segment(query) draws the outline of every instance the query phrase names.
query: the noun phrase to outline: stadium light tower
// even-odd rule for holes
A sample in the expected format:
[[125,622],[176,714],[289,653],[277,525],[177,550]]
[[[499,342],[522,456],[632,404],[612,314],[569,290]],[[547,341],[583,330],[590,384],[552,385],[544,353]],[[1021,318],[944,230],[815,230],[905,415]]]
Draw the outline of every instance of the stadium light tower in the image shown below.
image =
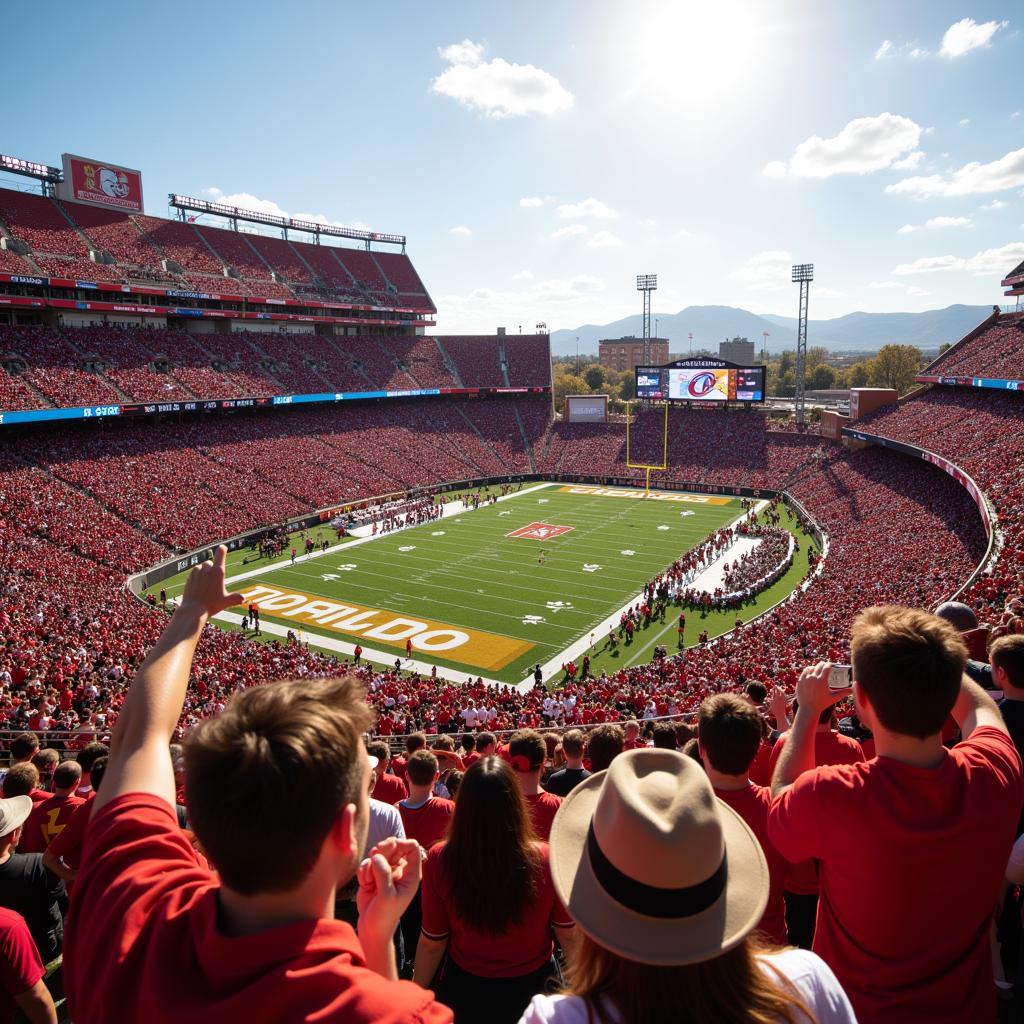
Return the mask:
[[646,275],[637,275],[637,290],[643,292],[643,359],[645,365],[650,365],[652,358],[651,351],[650,314],[650,295],[652,291],[657,289],[657,274],[648,274]]
[[807,333],[809,286],[814,276],[814,264],[802,264],[792,266],[792,283],[799,283],[800,288],[797,345],[795,407],[797,423],[801,426],[805,421],[805,376],[807,345]]

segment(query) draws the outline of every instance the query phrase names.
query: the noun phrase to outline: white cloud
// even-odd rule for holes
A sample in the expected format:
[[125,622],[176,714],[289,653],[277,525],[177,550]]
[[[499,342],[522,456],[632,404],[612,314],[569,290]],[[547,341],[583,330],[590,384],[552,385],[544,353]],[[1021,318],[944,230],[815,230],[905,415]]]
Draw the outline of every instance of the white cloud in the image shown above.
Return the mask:
[[925,49],[915,47],[909,50],[909,56],[913,59],[919,59],[929,55],[929,51]]
[[875,61],[890,58],[908,56],[913,59],[923,58],[929,55],[929,51],[918,47],[911,43],[907,42],[897,45],[889,39],[885,39],[875,52],[874,57]]
[[961,126],[965,126],[971,123],[969,118],[961,118],[958,123]]
[[792,262],[790,253],[786,251],[766,251],[752,257],[741,267],[731,273],[729,277],[746,285],[750,290],[763,291],[773,291],[781,289],[790,283]]
[[540,208],[549,203],[554,201],[554,197],[549,195],[544,196],[531,196],[519,198],[519,206],[522,208]]
[[874,59],[879,60],[891,55],[894,51],[895,48],[891,40],[885,39],[874,54]]
[[559,216],[564,219],[591,217],[597,219],[608,219],[616,217],[616,213],[603,202],[593,197],[589,197],[578,203],[559,205],[558,210]]
[[550,240],[557,240],[586,234],[588,229],[583,224],[568,224],[556,230],[549,235]]
[[602,230],[595,233],[588,242],[588,246],[594,248],[600,248],[617,247],[623,244],[621,239],[612,232],[606,230]]
[[908,223],[909,224],[905,224],[899,228],[897,233],[902,234],[908,234],[918,230],[916,226]]
[[927,296],[931,294],[929,291],[918,286],[910,286],[906,289],[909,296],[920,297]]
[[475,43],[467,38],[460,43],[454,43],[445,48],[438,50],[439,54],[447,63],[456,64],[467,64],[474,65],[479,63],[485,48],[480,44]]
[[915,150],[902,159],[894,161],[891,165],[893,169],[902,170],[911,170],[916,169],[923,159],[926,154],[920,150]]
[[969,17],[964,18],[950,26],[944,35],[939,55],[950,59],[959,57],[977,48],[989,47],[993,36],[1000,29],[1010,24],[1005,20],[1001,22],[991,21],[979,24]]
[[467,108],[481,111],[488,117],[496,119],[534,114],[552,115],[569,109],[573,104],[573,96],[553,75],[531,64],[522,65],[497,58],[483,62],[483,46],[467,39],[439,50],[440,55],[449,65],[430,85],[434,92],[454,99]]
[[329,218],[323,213],[310,213],[296,212],[290,213],[282,208],[275,201],[261,198],[246,192],[227,194],[217,187],[212,186],[201,191],[212,202],[273,216],[313,222],[330,226],[351,228],[357,230],[370,230],[369,226],[360,221],[346,222]]
[[473,233],[472,229],[464,225],[458,225],[449,229],[449,234],[460,237],[470,237]]
[[973,223],[969,218],[962,216],[936,216],[926,221],[925,227],[929,229],[939,229],[951,227],[962,227],[969,226]]
[[971,162],[956,170],[948,178],[938,174],[907,178],[886,187],[885,192],[895,194],[909,194],[919,198],[935,196],[956,196],[994,192],[1024,185],[1024,147],[988,163]]
[[877,281],[875,282],[870,282],[867,287],[871,289],[881,290],[899,288],[903,286],[900,283],[891,281]]
[[907,117],[886,112],[873,117],[864,117],[851,120],[836,136],[826,139],[814,135],[797,146],[787,166],[780,161],[771,161],[762,172],[768,177],[780,177],[787,173],[795,177],[823,179],[841,173],[864,174],[890,167],[904,155],[916,150],[922,131],[921,127]]
[[518,272],[512,276],[512,280],[520,281],[533,280],[534,275],[529,269],[525,269]]
[[1000,199],[994,199],[993,200],[982,205],[980,209],[987,211],[996,211],[1005,208],[1008,204]]
[[672,237],[676,240],[681,240],[688,239],[693,237],[693,233],[685,228],[679,228]]
[[1015,242],[1001,247],[981,251],[970,257],[961,257],[950,255],[920,258],[910,263],[898,264],[891,273],[902,276],[949,271],[970,271],[976,276],[1002,275],[1024,259],[1024,242]]

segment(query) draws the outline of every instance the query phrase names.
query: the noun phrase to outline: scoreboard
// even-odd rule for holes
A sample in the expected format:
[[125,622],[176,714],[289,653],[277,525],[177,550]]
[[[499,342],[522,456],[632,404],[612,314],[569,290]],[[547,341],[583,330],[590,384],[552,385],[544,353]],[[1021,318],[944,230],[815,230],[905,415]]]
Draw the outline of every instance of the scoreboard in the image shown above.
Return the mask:
[[742,367],[719,359],[704,358],[683,360],[657,367],[640,366],[636,368],[636,398],[643,400],[667,400],[671,402],[690,402],[709,403],[735,401],[750,402],[763,402],[765,398],[765,366]]

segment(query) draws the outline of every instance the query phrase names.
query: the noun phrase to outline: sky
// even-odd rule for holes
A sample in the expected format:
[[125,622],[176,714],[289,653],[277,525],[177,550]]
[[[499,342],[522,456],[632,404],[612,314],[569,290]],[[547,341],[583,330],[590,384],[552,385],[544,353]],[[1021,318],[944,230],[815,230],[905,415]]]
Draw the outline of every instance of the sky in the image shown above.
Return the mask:
[[[123,5],[114,12],[58,0],[45,44],[6,49],[8,96],[0,126],[0,152],[58,166],[65,151],[141,169],[147,212],[166,216],[168,192],[407,235],[409,253],[438,307],[438,332],[467,333],[604,323],[640,311],[635,275],[657,273],[653,314],[709,303],[795,317],[798,300],[789,265],[815,263],[809,310],[812,318],[1000,302],[999,279],[1024,258],[1024,9],[1018,4],[935,0],[812,4],[798,0],[661,0],[474,3],[300,0]],[[38,10],[8,3],[0,12],[0,35],[10,40],[39,38]]]

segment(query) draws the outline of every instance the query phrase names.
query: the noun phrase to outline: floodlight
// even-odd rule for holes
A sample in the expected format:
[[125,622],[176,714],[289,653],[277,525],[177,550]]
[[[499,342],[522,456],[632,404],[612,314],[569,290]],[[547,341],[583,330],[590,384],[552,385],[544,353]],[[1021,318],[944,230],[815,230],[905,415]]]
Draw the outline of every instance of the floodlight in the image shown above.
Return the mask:
[[814,264],[802,264],[800,265],[793,265],[791,282],[812,281],[814,277]]
[[657,274],[649,274],[647,275],[637,275],[637,290],[646,291],[657,289]]

